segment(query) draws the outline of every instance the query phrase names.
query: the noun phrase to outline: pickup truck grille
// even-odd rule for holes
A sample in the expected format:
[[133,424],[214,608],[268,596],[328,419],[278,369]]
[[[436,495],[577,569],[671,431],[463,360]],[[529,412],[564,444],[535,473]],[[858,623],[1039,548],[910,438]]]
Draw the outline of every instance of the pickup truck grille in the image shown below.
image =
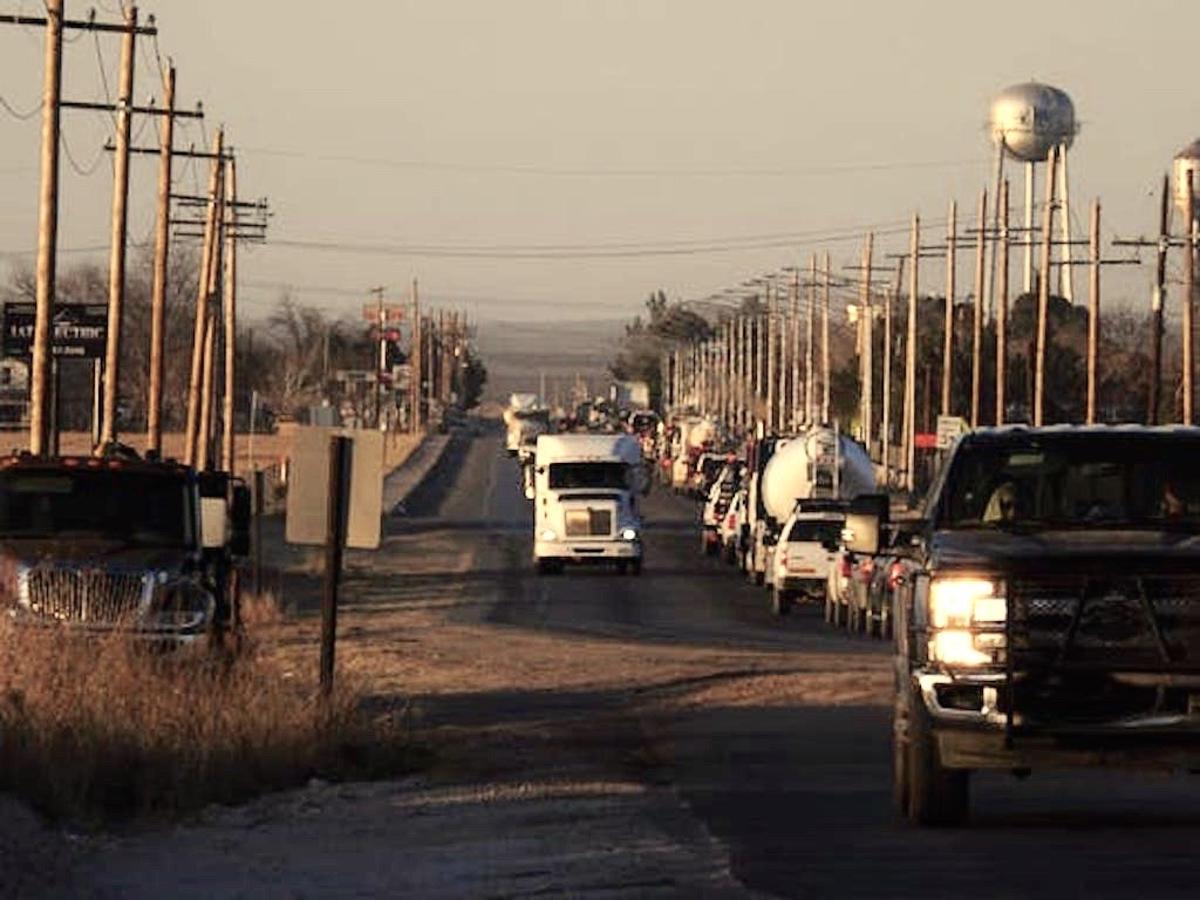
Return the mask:
[[[1190,708],[1189,690],[1169,686],[1171,674],[1200,673],[1200,576],[1096,576],[1076,575],[1015,580],[1009,583],[1010,602],[1009,643],[1012,670],[1017,674],[1013,698],[1014,706],[1034,724],[1102,723],[1137,714],[1179,712]],[[1129,673],[1140,673],[1150,681],[1129,680]]]
[[570,509],[565,512],[565,533],[567,537],[585,537],[612,536],[612,511],[608,509],[588,509]]
[[28,571],[26,578],[28,609],[35,615],[64,622],[106,625],[115,625],[128,618],[138,610],[143,594],[144,581],[142,573],[115,573],[94,569],[36,567]]

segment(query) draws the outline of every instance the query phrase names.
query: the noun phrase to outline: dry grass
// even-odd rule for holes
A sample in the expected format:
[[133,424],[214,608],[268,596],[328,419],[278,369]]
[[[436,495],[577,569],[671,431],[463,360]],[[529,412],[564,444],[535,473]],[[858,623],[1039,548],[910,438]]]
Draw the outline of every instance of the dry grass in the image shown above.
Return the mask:
[[[194,810],[211,803],[234,803],[268,791],[299,785],[315,777],[330,780],[382,777],[412,770],[418,759],[400,714],[364,712],[359,692],[345,681],[326,703],[314,699],[314,685],[287,676],[255,646],[254,629],[238,656],[154,651],[123,637],[85,638],[54,629],[19,628],[0,623],[0,787],[18,794],[49,816],[87,822]],[[248,617],[268,630],[273,620],[269,603],[250,603]]]

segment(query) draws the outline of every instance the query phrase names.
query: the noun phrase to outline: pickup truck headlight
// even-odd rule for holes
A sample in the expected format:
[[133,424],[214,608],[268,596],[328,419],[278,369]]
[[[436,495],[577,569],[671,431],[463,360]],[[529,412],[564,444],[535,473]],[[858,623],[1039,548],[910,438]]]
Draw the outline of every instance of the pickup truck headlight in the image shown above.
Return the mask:
[[540,539],[547,542],[552,542],[557,540],[557,534],[553,529],[547,528],[540,531]]
[[621,536],[623,540],[631,542],[638,540],[639,535],[636,529],[631,527],[626,527],[621,532]]
[[1001,630],[1008,614],[1004,588],[1001,583],[982,578],[941,578],[931,581],[929,595],[929,617],[932,628],[929,641],[929,656],[932,661],[954,666],[982,666],[998,662],[996,652],[1004,650],[1004,636]]
[[930,623],[935,628],[969,628],[975,625],[995,625],[1004,623],[1007,613],[1006,602],[1002,586],[992,580],[973,578],[945,578],[932,580],[930,587],[929,600]]

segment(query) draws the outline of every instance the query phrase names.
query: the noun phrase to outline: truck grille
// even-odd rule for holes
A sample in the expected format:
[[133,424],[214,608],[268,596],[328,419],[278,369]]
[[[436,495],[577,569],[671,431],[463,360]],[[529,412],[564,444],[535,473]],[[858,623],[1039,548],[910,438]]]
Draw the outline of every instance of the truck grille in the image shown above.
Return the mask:
[[[1013,672],[1012,705],[1028,726],[1107,723],[1131,716],[1185,712],[1192,702],[1189,689],[1172,687],[1169,679],[1176,673],[1200,673],[1200,576],[1081,576],[1015,580],[1010,583],[1009,645]],[[1149,680],[1129,680],[1132,672]]]
[[1108,669],[1133,668],[1194,668],[1200,672],[1200,576],[1074,576],[1017,580],[1010,584],[1011,608],[1010,640],[1015,659],[1030,663],[1099,665]]
[[28,571],[26,578],[28,609],[35,615],[64,622],[115,625],[137,612],[143,595],[144,577],[141,573],[115,573],[94,569],[37,567]]
[[565,515],[565,532],[567,537],[593,537],[602,536],[606,537],[612,535],[612,510],[588,508],[584,509],[566,510]]

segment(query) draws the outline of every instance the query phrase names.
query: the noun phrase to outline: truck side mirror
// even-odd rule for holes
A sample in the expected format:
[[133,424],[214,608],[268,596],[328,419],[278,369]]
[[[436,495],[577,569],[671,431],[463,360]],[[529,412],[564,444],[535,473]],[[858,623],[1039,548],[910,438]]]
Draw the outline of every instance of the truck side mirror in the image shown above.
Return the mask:
[[229,545],[230,553],[236,557],[249,557],[251,546],[251,534],[252,504],[250,488],[244,484],[235,484],[232,489],[230,509],[231,529]]
[[228,505],[225,498],[219,497],[201,496],[200,501],[201,525],[201,547],[206,550],[220,549],[225,547],[227,539],[228,515]]

